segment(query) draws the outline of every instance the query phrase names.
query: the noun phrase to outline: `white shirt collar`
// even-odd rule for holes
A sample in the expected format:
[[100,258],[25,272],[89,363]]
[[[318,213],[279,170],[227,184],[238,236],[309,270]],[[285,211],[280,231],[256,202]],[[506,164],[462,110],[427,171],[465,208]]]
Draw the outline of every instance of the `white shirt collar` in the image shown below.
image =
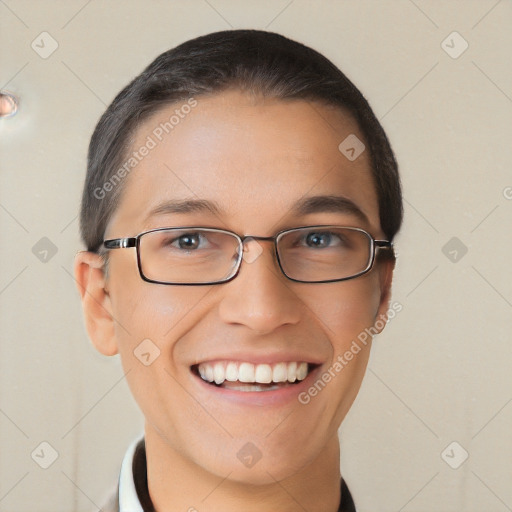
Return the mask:
[[139,500],[135,487],[132,467],[135,449],[138,443],[144,438],[144,433],[142,435],[136,438],[130,445],[124,456],[121,468],[119,480],[119,512],[144,512]]

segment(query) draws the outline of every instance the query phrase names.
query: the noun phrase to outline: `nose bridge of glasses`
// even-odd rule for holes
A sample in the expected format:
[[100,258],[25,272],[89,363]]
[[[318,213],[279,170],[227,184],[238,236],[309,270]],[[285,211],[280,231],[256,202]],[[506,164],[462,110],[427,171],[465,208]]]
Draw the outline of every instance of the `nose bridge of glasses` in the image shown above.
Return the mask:
[[244,235],[246,236],[241,237],[243,243],[245,243],[246,240],[253,240],[274,241],[276,237],[272,236],[267,237],[248,235]]
[[[243,259],[250,263],[256,260],[263,252],[263,248],[259,241],[267,241],[274,242],[276,238],[271,236],[267,237],[247,235],[246,236],[240,237],[242,242]],[[252,250],[249,250],[249,247],[245,244],[249,244],[254,241],[254,246]]]

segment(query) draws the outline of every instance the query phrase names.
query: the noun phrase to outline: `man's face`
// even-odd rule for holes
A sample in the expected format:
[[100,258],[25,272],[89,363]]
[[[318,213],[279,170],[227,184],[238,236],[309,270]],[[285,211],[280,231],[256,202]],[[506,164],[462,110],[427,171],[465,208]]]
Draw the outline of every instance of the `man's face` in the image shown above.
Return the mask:
[[[357,394],[368,362],[370,344],[362,345],[359,353],[334,376],[307,404],[298,399],[347,351],[360,333],[386,311],[392,264],[381,263],[366,275],[343,282],[317,284],[292,282],[280,272],[271,242],[248,242],[246,255],[237,278],[224,284],[195,286],[169,286],[144,282],[138,273],[135,248],[110,251],[107,305],[114,319],[112,338],[95,343],[99,350],[110,355],[119,352],[129,386],[146,419],[146,429],[159,436],[176,456],[217,475],[254,483],[284,479],[318,460],[337,440],[337,430]],[[332,224],[364,228],[377,239],[384,238],[379,222],[378,203],[370,169],[370,156],[366,150],[354,161],[349,161],[337,147],[351,133],[364,140],[354,119],[340,110],[305,101],[283,101],[253,97],[235,90],[197,99],[197,105],[158,141],[154,134],[160,123],[166,123],[180,104],[161,109],[139,128],[131,149],[136,150],[151,137],[158,143],[128,176],[118,209],[108,226],[105,238],[134,236],[143,231],[163,227],[198,226],[223,228],[242,235],[270,236],[283,229],[309,225]],[[310,372],[304,380],[272,391],[235,391],[204,381],[197,373],[197,364],[258,364],[309,363]],[[340,196],[354,203],[363,215],[348,210],[322,209],[302,215],[293,212],[295,202],[314,196]],[[150,213],[168,200],[210,200],[218,206],[216,213],[201,209],[180,213]],[[160,355],[149,365],[144,365],[134,353],[144,339],[153,358],[157,347]]]

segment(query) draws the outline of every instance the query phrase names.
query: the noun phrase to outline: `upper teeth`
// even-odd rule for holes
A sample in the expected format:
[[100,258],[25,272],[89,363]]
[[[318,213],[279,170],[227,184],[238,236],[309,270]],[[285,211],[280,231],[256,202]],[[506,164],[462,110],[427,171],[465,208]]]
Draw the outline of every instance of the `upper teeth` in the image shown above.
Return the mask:
[[259,364],[255,365],[251,363],[245,362],[222,361],[214,363],[202,363],[198,365],[198,370],[202,379],[206,381],[221,384],[226,380],[232,382],[238,381],[246,383],[266,383],[292,382],[305,379],[308,373],[308,364],[305,362],[281,362],[273,365],[267,364]]

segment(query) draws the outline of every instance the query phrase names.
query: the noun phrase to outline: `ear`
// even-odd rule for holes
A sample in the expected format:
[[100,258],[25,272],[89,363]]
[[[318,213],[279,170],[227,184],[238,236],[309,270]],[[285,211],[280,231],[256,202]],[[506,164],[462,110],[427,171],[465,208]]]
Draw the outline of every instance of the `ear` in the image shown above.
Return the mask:
[[76,255],[74,269],[75,278],[81,298],[86,328],[90,339],[97,350],[104,355],[110,356],[118,353],[111,299],[106,286],[106,279],[103,267],[104,263],[100,255],[86,251],[81,251]]
[[388,319],[388,314],[391,295],[392,278],[396,260],[394,256],[392,257],[388,257],[377,263],[378,268],[380,288],[380,300],[374,326],[378,333],[382,332]]

